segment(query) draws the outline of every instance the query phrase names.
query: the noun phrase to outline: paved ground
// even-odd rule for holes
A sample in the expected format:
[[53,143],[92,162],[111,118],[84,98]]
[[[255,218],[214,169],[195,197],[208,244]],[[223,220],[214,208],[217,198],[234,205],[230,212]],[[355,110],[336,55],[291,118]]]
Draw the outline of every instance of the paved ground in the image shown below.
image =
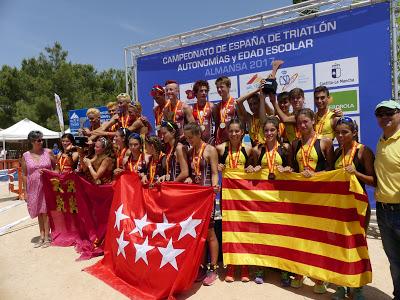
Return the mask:
[[[7,191],[6,184],[0,182],[0,299],[69,299],[126,299],[125,297],[102,282],[81,270],[85,267],[94,264],[99,258],[88,261],[75,262],[77,255],[73,248],[51,247],[44,249],[34,249],[32,244],[38,240],[38,226],[36,220],[27,219],[9,229],[3,235],[1,231],[7,225],[28,216],[26,204],[15,200]],[[330,299],[334,289],[329,289],[329,293],[321,296],[312,293],[312,282],[307,280],[304,287],[298,290],[281,288],[279,284],[279,274],[270,271],[266,278],[266,284],[258,285],[252,282],[248,283],[237,282],[228,284],[220,280],[213,286],[209,287],[198,285],[193,286],[192,290],[178,297],[180,299],[286,299]],[[380,300],[391,299],[392,286],[388,263],[381,244],[377,231],[372,218],[368,241],[373,271],[373,282],[363,289],[366,299]]]

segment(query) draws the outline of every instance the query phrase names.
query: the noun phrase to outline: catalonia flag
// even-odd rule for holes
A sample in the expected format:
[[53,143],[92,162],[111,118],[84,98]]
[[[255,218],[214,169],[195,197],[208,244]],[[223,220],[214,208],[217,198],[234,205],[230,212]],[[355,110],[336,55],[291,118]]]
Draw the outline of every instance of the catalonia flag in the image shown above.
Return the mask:
[[248,173],[238,169],[226,169],[223,174],[222,193],[223,228],[223,256],[225,264],[240,265],[253,265],[277,268],[343,286],[358,287],[368,284],[373,280],[364,227],[368,203],[368,198],[355,176],[341,170],[318,173],[311,178],[306,178],[299,174],[285,174],[277,172],[275,180],[268,180],[268,172]]

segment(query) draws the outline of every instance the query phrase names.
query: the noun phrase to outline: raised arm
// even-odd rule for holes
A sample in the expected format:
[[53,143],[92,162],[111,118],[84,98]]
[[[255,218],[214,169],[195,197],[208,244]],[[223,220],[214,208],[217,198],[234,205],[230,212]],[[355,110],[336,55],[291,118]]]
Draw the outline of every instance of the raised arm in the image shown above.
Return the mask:
[[255,94],[260,91],[260,88],[257,88],[257,89],[242,96],[237,99],[236,98],[237,108],[238,114],[240,118],[244,118],[242,119],[247,122],[249,118],[249,115],[246,110],[243,104],[244,102],[245,101]]

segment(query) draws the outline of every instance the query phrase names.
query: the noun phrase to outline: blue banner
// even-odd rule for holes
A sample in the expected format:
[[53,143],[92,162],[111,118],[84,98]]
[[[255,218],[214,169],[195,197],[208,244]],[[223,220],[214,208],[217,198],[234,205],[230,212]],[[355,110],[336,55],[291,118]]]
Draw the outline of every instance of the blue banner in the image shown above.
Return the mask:
[[271,69],[271,62],[278,59],[286,61],[277,73],[278,85],[278,92],[289,91],[296,86],[305,90],[306,106],[314,109],[313,90],[316,86],[324,85],[329,88],[334,100],[331,107],[340,106],[345,114],[353,117],[360,125],[360,140],[373,149],[381,132],[376,123],[373,112],[376,104],[383,99],[390,98],[392,93],[391,78],[390,25],[390,9],[388,1],[368,6],[258,30],[208,42],[138,58],[138,96],[143,106],[145,115],[152,118],[153,102],[149,93],[154,83],[163,85],[166,80],[173,79],[180,83],[180,98],[186,100],[186,90],[190,90],[195,81],[201,79],[210,81],[209,100],[214,101],[219,100],[215,85],[215,79],[222,75],[229,76],[232,82],[231,95],[237,97],[257,87],[260,81],[268,75]]
[[[85,109],[80,109],[72,110],[68,111],[69,121],[70,126],[71,134],[76,135],[78,134],[78,130],[81,128],[89,128],[90,126],[89,121],[86,115],[88,108],[83,108]],[[100,115],[101,124],[102,123],[110,119],[110,117],[108,113],[107,107],[103,106],[99,107],[96,108],[100,110],[101,117]]]

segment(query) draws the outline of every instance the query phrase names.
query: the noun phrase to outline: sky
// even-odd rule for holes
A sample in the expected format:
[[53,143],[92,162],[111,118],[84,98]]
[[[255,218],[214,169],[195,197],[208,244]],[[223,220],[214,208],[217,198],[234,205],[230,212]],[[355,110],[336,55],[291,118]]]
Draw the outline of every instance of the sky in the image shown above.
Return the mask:
[[292,0],[256,0],[244,1],[222,0],[204,0],[200,1],[182,0],[161,1],[109,0],[41,0],[37,1],[27,0],[0,0],[0,66],[5,65],[20,67],[22,59],[26,58],[37,57],[45,47],[54,45],[56,41],[60,42],[64,50],[68,50],[68,59],[74,63],[91,64],[98,70],[113,68],[124,69],[124,58],[123,51],[124,47],[179,33],[188,31],[290,5]]

